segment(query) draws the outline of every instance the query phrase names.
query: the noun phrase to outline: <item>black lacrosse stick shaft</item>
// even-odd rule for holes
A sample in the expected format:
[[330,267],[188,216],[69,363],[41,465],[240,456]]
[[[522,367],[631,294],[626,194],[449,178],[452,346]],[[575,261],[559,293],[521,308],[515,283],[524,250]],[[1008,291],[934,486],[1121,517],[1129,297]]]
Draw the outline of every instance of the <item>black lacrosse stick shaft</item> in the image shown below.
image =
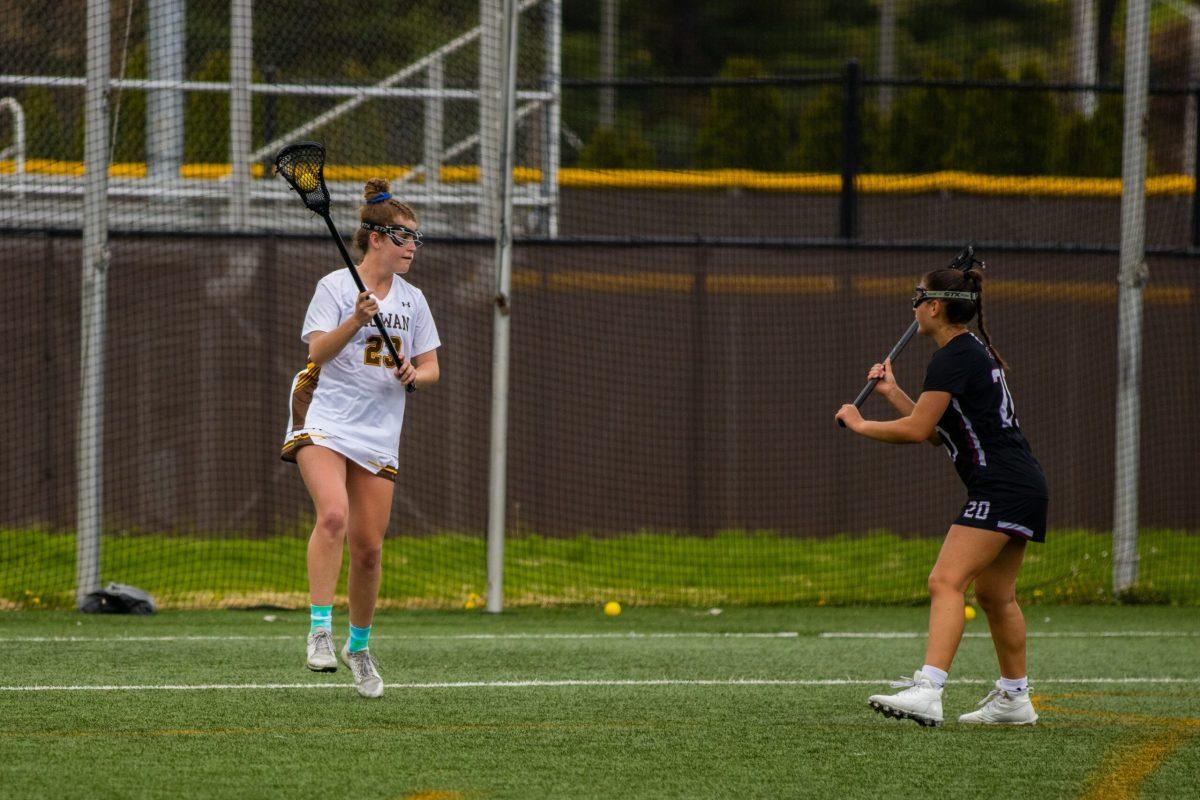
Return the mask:
[[[915,319],[900,339],[896,343],[885,358],[894,362],[918,330],[918,324]],[[873,391],[881,378],[871,378],[866,384],[855,399],[852,404],[860,408]]]

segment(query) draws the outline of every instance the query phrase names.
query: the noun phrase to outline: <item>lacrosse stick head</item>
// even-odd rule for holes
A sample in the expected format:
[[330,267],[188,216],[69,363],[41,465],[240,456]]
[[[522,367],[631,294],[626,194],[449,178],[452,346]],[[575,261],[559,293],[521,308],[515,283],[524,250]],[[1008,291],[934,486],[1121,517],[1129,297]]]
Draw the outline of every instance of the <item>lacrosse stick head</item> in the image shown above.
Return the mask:
[[965,274],[977,266],[982,270],[985,266],[984,262],[976,258],[973,246],[967,245],[955,258],[948,267],[960,270]]
[[325,158],[325,148],[321,143],[305,141],[284,146],[274,158],[274,165],[276,173],[282,176],[299,195],[308,209],[325,217],[329,214],[330,198],[323,174]]

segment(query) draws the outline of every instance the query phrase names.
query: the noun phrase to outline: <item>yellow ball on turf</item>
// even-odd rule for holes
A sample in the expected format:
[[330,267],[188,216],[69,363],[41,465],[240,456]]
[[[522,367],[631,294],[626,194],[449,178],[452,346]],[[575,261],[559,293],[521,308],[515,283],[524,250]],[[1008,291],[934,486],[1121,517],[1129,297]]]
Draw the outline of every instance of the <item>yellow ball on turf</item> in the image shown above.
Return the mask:
[[973,607],[968,605],[964,608],[965,619],[969,621],[976,618],[976,612]]
[[604,613],[608,616],[615,617],[621,613],[621,607],[619,603],[615,601],[609,601],[604,606]]

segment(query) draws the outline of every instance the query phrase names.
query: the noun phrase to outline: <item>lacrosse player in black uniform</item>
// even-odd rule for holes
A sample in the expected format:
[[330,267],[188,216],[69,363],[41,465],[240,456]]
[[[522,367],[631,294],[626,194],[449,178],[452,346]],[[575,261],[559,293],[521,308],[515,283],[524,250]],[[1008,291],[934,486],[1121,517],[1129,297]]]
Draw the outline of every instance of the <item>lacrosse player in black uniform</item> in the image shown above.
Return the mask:
[[[866,437],[890,443],[928,443],[946,448],[967,488],[967,501],[951,526],[929,578],[931,602],[929,635],[924,666],[910,679],[892,685],[905,688],[896,695],[872,695],[868,704],[881,714],[933,726],[942,724],[942,689],[964,629],[964,592],[974,581],[976,597],[987,616],[1002,675],[977,711],[958,717],[961,723],[1032,725],[1038,720],[1027,687],[1025,622],[1015,596],[1015,584],[1027,542],[1044,542],[1048,493],[1045,477],[1018,425],[1013,401],[1005,380],[1006,364],[992,345],[983,321],[981,261],[962,266],[936,270],[926,275],[911,299],[920,333],[934,339],[939,347],[929,363],[922,391],[915,404],[896,384],[889,362],[874,365],[867,377],[880,379],[875,389],[902,416],[888,422],[864,420],[855,405],[843,405],[836,416],[847,428]],[[978,316],[979,339],[966,325]]]

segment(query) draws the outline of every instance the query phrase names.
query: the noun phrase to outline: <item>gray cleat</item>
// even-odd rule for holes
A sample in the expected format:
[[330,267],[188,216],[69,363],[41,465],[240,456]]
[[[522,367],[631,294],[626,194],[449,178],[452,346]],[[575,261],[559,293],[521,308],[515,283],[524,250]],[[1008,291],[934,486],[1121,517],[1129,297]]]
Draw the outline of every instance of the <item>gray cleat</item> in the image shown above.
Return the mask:
[[341,659],[351,670],[358,693],[364,698],[377,698],[382,696],[384,691],[384,683],[378,671],[376,660],[367,648],[351,654],[348,641],[341,651]]
[[332,633],[324,628],[318,628],[307,636],[307,668],[316,672],[335,672],[337,668],[337,661]]

